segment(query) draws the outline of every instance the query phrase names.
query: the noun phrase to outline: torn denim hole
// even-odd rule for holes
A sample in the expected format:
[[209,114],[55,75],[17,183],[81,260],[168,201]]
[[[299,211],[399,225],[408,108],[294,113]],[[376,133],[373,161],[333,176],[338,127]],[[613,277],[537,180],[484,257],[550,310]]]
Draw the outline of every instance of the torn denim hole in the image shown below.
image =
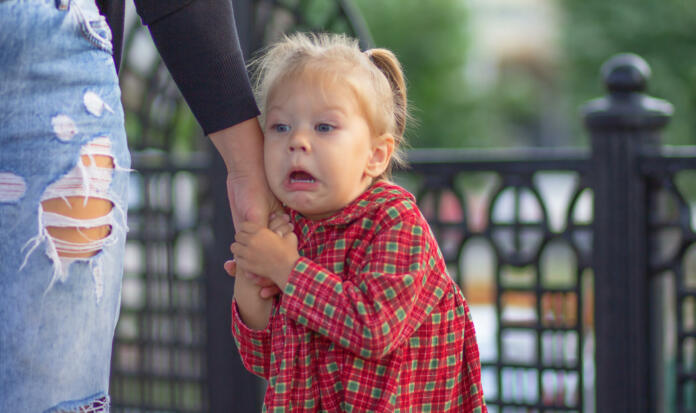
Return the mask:
[[93,115],[97,117],[101,117],[105,109],[109,112],[114,113],[113,109],[105,102],[102,99],[99,95],[91,91],[86,91],[83,97],[83,103],[88,112]]
[[[101,137],[93,140],[86,144],[82,149],[80,153],[80,157],[86,157],[87,163],[84,158],[81,163],[78,161],[76,166],[60,179],[49,186],[41,197],[41,201],[56,198],[61,198],[65,199],[69,196],[80,196],[84,197],[86,203],[90,197],[106,198],[108,194],[114,171],[118,168],[111,152],[111,143],[107,137]],[[99,156],[110,157],[114,167],[108,168],[97,166],[95,156]]]
[[[125,212],[110,192],[110,187],[115,171],[124,171],[128,170],[118,166],[112,154],[110,140],[105,137],[97,137],[82,147],[76,165],[57,181],[47,187],[42,196],[38,214],[38,235],[31,239],[25,246],[28,250],[21,268],[23,268],[31,254],[42,242],[46,242],[46,253],[53,263],[54,273],[45,293],[49,291],[56,281],[66,282],[69,266],[76,261],[90,262],[95,285],[95,294],[98,303],[103,294],[99,254],[108,246],[117,241],[117,237],[114,231],[127,231],[125,223]],[[113,210],[119,210],[122,222],[118,222]],[[98,216],[87,216],[95,213]]]
[[110,400],[108,396],[104,395],[104,393],[99,393],[82,400],[64,402],[44,412],[45,413],[96,413],[109,412]]
[[[51,212],[43,211],[43,225],[47,228],[51,227],[74,228],[89,241],[79,243],[67,241],[55,236],[52,237],[54,250],[58,255],[65,274],[70,264],[82,258],[76,255],[86,252],[92,252],[96,253],[117,241],[117,239],[109,229],[109,234],[105,238],[91,239],[81,230],[84,228],[92,228],[106,226],[110,228],[115,220],[113,208],[108,214],[100,217],[89,219],[78,219]],[[95,292],[98,303],[102,299],[104,286],[98,257],[92,261],[92,274],[95,285]],[[65,275],[58,277],[59,281],[65,281]]]
[[26,193],[26,182],[21,176],[8,172],[0,172],[0,203],[18,202]]
[[76,124],[73,119],[66,115],[61,114],[52,118],[51,122],[54,132],[59,139],[63,141],[69,141],[78,133],[78,129]]

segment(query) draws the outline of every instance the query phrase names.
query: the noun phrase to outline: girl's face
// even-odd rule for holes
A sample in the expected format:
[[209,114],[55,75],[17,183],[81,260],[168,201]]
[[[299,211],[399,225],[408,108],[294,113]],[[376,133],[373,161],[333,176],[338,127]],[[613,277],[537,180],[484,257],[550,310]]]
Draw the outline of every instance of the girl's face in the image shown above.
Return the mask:
[[333,215],[359,196],[384,169],[377,164],[384,156],[371,130],[353,90],[341,82],[319,82],[307,75],[281,80],[271,92],[266,103],[267,110],[264,127],[264,145],[265,169],[271,190],[281,202],[310,219],[321,219]]

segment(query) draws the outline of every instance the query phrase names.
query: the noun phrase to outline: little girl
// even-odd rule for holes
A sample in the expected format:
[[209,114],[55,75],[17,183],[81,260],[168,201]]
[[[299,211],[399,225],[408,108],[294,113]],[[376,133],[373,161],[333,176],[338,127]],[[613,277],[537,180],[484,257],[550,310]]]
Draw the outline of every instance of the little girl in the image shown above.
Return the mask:
[[405,82],[400,65],[390,50],[378,49],[360,52],[356,41],[340,35],[295,35],[271,46],[257,64],[259,102],[262,106],[266,178],[272,191],[284,205],[288,215],[272,216],[269,228],[243,222],[231,247],[238,267],[271,280],[283,293],[268,301],[260,297],[258,286],[245,276],[236,277],[232,330],[246,369],[268,380],[265,402],[265,411],[315,412],[363,411],[386,412],[486,412],[480,379],[480,364],[473,323],[464,296],[448,274],[436,242],[411,193],[388,181],[392,166],[401,162],[399,151],[407,119]]

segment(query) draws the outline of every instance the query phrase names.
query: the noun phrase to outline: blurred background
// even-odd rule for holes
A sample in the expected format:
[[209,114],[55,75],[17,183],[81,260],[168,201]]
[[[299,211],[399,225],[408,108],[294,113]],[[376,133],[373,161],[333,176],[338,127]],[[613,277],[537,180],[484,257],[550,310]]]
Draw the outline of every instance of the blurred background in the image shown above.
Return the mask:
[[696,125],[693,114],[696,101],[696,65],[692,62],[696,52],[696,8],[690,0],[432,0],[424,3],[414,0],[356,0],[376,44],[394,50],[404,65],[410,88],[410,95],[420,127],[412,128],[409,141],[416,147],[581,146],[587,145],[577,110],[583,103],[603,93],[599,69],[606,59],[619,52],[631,52],[641,55],[658,75],[651,80],[649,92],[654,96],[667,97],[678,109],[664,138],[666,144],[692,144]]
[[[393,49],[405,68],[414,123],[407,130],[414,168],[397,175],[397,181],[413,191],[436,233],[453,278],[461,285],[472,308],[483,362],[484,389],[491,412],[595,412],[595,344],[592,248],[593,196],[586,159],[590,143],[580,112],[581,105],[606,93],[600,74],[600,66],[616,53],[631,52],[642,56],[653,70],[647,93],[670,101],[676,109],[661,139],[665,145],[696,145],[696,6],[689,0],[233,0],[238,27],[246,57],[286,32],[300,30],[345,32],[360,38],[362,46]],[[121,77],[127,131],[134,161],[129,208],[129,226],[122,310],[114,346],[111,388],[114,412],[259,412],[264,385],[242,367],[228,329],[232,282],[221,270],[233,233],[224,186],[224,166],[199,127],[159,59],[148,34],[128,1],[127,34]],[[681,233],[662,231],[659,255],[680,263],[684,271],[668,270],[656,287],[659,320],[653,335],[662,337],[654,347],[655,410],[672,412],[680,405],[696,409],[696,380],[677,382],[677,355],[696,378],[696,336],[680,341],[677,331],[696,329],[696,294],[674,299],[680,279],[696,289],[696,250],[683,244],[691,232],[696,193],[695,171],[684,171],[673,179],[689,216]],[[462,155],[443,171],[459,170],[456,174],[418,168],[421,162],[445,163],[448,152]],[[542,154],[559,154],[549,163],[525,164]],[[660,209],[665,216],[679,213],[679,205]]]

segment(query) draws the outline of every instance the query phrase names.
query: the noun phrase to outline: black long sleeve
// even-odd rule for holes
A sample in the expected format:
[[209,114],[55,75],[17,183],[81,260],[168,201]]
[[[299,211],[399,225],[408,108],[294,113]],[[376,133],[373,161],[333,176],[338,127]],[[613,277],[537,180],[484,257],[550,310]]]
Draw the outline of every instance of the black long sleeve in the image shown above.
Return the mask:
[[[135,0],[137,10],[144,24],[148,26],[158,51],[196,118],[206,134],[212,133],[254,117],[259,113],[250,85],[238,38],[231,0]],[[108,11],[112,3],[99,5]],[[113,31],[116,24],[110,21]],[[123,0],[112,0],[121,4]]]

